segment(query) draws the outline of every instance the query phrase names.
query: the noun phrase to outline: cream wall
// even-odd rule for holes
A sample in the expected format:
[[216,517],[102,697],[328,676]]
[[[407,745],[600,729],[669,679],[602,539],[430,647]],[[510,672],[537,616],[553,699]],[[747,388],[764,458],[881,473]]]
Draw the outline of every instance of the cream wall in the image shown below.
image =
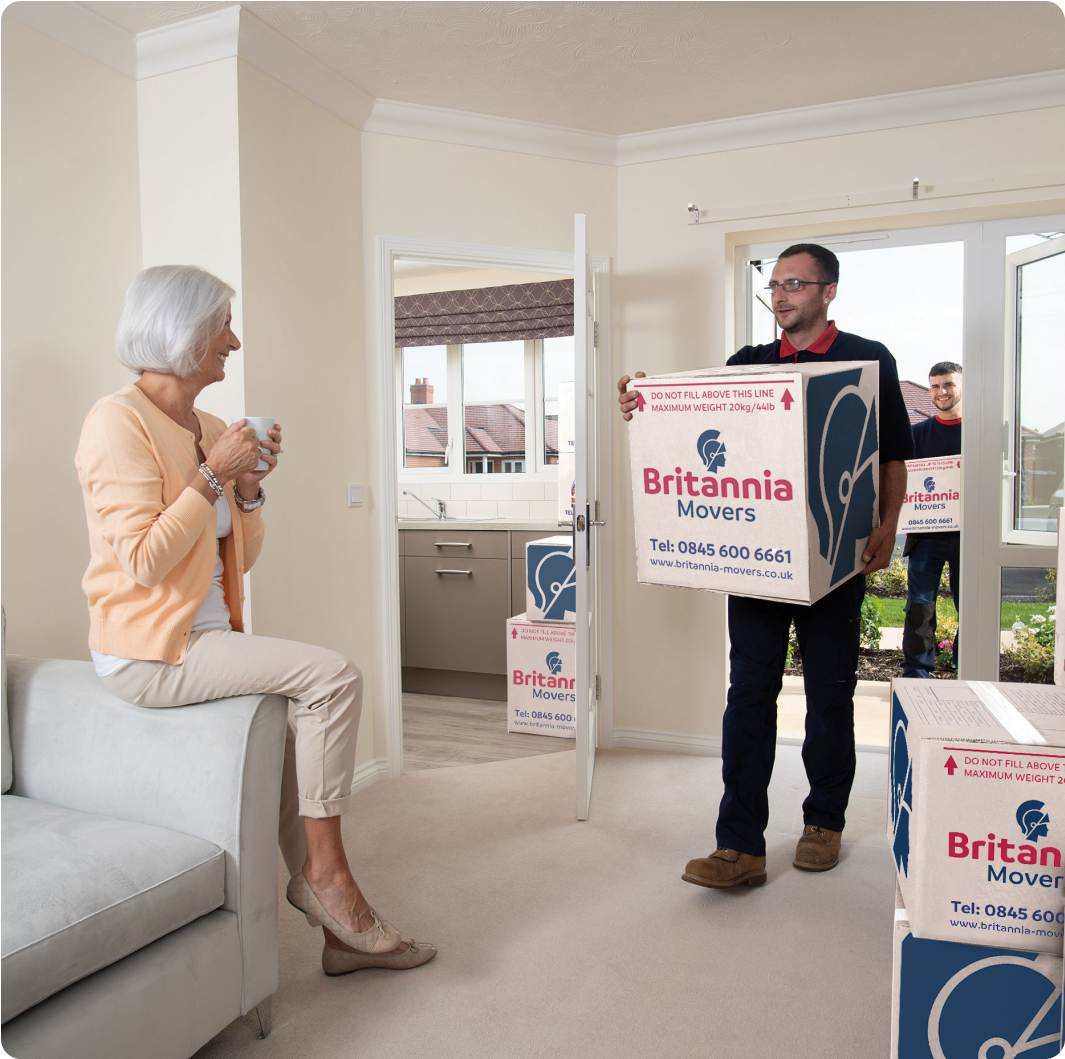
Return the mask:
[[[1065,140],[1060,136],[1065,110],[1046,110],[846,136],[623,167],[618,170],[618,236],[613,291],[613,375],[643,370],[651,374],[723,363],[736,347],[731,320],[734,245],[755,239],[812,237],[835,231],[945,223],[1017,212],[1048,213],[1045,192],[1004,192],[992,190],[1052,174],[1065,183]],[[640,663],[614,675],[614,727],[699,735],[707,746],[720,736],[725,684],[723,597],[637,585],[625,424],[613,415],[614,657],[619,663],[639,649]],[[940,200],[885,206],[805,212],[809,206],[835,196],[872,194],[895,188],[905,194],[915,174],[938,188],[982,185],[989,191]],[[693,201],[704,209],[750,211],[730,222],[687,224],[686,204]],[[889,293],[904,311],[904,292]]]
[[[233,327],[241,335],[243,323],[241,260],[242,230],[238,114],[238,60],[230,58],[138,81],[138,131],[143,259],[145,267],[162,264],[189,264],[201,266],[229,283],[237,292],[233,302]],[[239,351],[227,360],[226,379],[203,390],[196,405],[228,422],[244,414],[244,353]]]
[[383,745],[375,750],[372,613],[370,607],[369,507],[346,507],[346,482],[366,482],[370,457],[364,380],[360,133],[247,63],[239,63],[240,204],[246,413],[275,416],[284,430],[284,451],[277,470],[266,480],[268,538],[253,573],[252,617],[256,634],[298,639],[335,649],[357,661],[366,676],[364,720],[360,728],[358,764],[385,753]]
[[8,616],[8,649],[20,653],[87,659],[88,614],[80,583],[88,558],[84,512],[73,460],[82,421],[95,401],[133,378],[114,358],[112,340],[124,290],[141,265],[135,82],[5,15],[2,21],[2,209],[3,553],[3,600]]

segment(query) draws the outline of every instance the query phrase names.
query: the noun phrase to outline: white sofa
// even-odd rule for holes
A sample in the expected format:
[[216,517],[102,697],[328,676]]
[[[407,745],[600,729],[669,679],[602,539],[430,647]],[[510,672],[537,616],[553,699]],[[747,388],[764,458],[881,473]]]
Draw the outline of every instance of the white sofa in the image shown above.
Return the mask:
[[270,999],[277,986],[277,839],[280,781],[287,717],[287,700],[277,696],[249,696],[171,709],[142,710],[107,693],[88,662],[11,657],[7,661],[4,757],[2,809],[2,1043],[8,1054],[25,1059],[187,1059],[234,1019],[257,1008],[262,1037],[270,1030]]

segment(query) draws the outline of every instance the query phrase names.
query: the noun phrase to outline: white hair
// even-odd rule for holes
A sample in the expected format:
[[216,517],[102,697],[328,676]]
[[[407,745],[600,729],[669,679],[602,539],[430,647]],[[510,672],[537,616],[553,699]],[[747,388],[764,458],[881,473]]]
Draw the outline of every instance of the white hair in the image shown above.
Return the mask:
[[235,292],[232,287],[200,267],[168,265],[148,268],[139,273],[129,286],[123,304],[115,338],[115,350],[118,361],[138,374],[148,371],[187,377],[194,371],[205,343],[224,326],[227,310]]

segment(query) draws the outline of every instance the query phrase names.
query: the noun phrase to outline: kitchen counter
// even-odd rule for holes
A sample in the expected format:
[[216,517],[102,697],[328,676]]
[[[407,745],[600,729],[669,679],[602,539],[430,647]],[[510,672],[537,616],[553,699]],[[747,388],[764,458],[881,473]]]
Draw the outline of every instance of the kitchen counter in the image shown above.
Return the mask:
[[460,519],[420,519],[398,518],[397,523],[397,530],[440,530],[444,529],[467,530],[489,530],[531,532],[541,532],[553,534],[567,534],[571,532],[571,527],[559,527],[556,522],[531,519],[488,519],[482,520]]

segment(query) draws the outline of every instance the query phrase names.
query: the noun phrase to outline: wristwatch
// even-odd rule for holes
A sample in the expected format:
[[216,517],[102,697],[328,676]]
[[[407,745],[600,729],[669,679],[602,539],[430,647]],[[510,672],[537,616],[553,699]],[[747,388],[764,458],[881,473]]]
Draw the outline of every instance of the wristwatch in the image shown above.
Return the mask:
[[257,496],[250,500],[244,499],[235,487],[233,493],[235,502],[240,511],[244,513],[249,513],[261,507],[265,503],[265,492],[260,484]]

